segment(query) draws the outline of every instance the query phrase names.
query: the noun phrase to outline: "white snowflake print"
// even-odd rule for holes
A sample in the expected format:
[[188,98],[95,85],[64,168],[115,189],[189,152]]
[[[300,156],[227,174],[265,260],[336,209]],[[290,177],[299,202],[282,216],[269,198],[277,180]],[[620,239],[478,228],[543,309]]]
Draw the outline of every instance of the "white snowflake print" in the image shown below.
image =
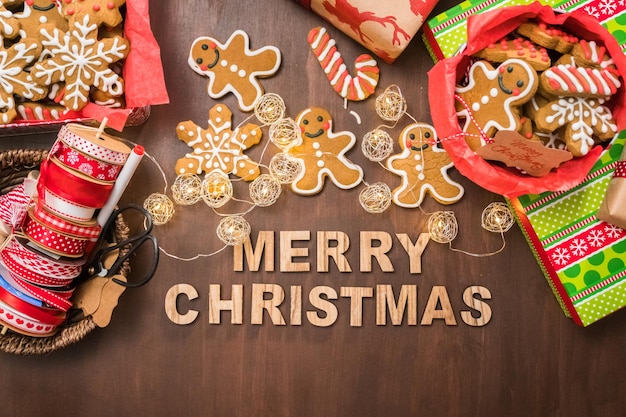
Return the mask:
[[583,10],[588,14],[598,19],[600,18],[600,13],[596,7],[594,6],[585,6]]
[[113,166],[108,170],[107,174],[109,177],[110,178],[115,178],[119,172],[120,168],[117,166]]
[[77,151],[71,150],[73,151],[68,152],[67,157],[67,163],[75,164],[76,163],[79,161],[79,155]]
[[552,254],[552,258],[555,264],[557,265],[561,265],[562,266],[567,264],[571,256],[570,255],[567,249],[568,248],[562,248],[560,247],[555,249],[554,253]]
[[597,230],[592,230],[587,237],[587,240],[592,247],[601,247],[606,239],[606,238],[602,232],[603,231]]
[[617,226],[611,224],[607,224],[604,228],[604,231],[609,238],[613,239],[618,238],[621,234],[625,233],[623,229]]
[[103,162],[98,162],[97,165],[98,170],[102,171],[103,170],[107,169],[108,166],[109,165]]
[[575,256],[581,257],[585,255],[587,251],[588,247],[586,242],[582,239],[574,239],[570,245],[569,248]]
[[601,0],[599,5],[599,9],[601,13],[607,16],[610,16],[614,14],[617,8],[617,6],[614,1],[615,0]]
[[97,40],[98,28],[96,24],[90,24],[89,14],[85,16],[82,22],[77,22],[68,32],[63,32],[52,25],[41,25],[40,33],[44,49],[43,56],[50,57],[35,65],[32,72],[36,81],[44,85],[49,85],[62,81],[66,82],[66,91],[63,97],[65,105],[74,110],[79,110],[86,105],[89,100],[89,93],[91,85],[114,96],[120,96],[123,92],[123,82],[119,76],[109,68],[110,64],[126,57],[130,48],[127,40],[119,37]]
[[84,173],[89,175],[93,175],[93,167],[88,163],[83,163],[79,165],[78,170]]

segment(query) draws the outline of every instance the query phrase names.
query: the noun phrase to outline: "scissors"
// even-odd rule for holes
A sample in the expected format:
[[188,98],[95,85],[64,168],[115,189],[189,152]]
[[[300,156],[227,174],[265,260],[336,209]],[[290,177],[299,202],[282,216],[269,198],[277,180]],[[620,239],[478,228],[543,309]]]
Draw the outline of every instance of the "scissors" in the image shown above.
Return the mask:
[[[153,222],[151,216],[143,207],[134,204],[130,204],[122,208],[115,210],[104,225],[98,242],[96,246],[100,248],[93,255],[91,264],[88,270],[89,276],[111,277],[118,273],[127,259],[132,255],[136,254],[140,247],[145,244],[149,245],[152,252],[152,257],[150,268],[142,279],[138,282],[126,282],[114,277],[112,281],[127,288],[135,288],[146,284],[153,276],[158,265],[159,257],[159,246],[156,238],[150,234],[153,227]],[[129,237],[111,245],[107,244],[106,239],[106,235],[114,231],[118,216],[128,210],[133,210],[139,212],[144,218],[144,230],[140,233]],[[115,261],[109,268],[105,267],[105,261],[111,252],[117,251],[119,249],[120,254]]]

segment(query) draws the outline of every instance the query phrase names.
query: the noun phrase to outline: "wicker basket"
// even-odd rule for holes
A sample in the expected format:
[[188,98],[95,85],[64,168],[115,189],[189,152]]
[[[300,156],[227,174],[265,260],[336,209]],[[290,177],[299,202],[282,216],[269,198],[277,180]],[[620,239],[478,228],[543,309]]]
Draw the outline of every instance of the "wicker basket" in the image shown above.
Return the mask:
[[[0,335],[0,350],[9,353],[24,355],[46,354],[82,340],[88,334],[97,327],[90,316],[85,317],[79,309],[70,309],[66,322],[58,328],[56,334],[46,337],[32,337],[10,332]],[[47,156],[48,150],[13,150],[0,153],[0,194],[4,194],[21,183],[31,170],[38,169],[39,165]],[[120,215],[116,224],[115,234],[117,239],[123,239],[129,237],[129,227]],[[130,270],[127,262],[119,273],[127,277]]]

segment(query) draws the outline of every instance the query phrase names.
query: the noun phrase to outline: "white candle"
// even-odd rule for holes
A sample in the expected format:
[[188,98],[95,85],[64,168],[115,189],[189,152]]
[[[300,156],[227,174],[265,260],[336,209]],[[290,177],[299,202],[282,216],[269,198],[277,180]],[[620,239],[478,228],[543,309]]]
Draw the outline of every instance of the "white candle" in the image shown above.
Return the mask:
[[97,222],[102,228],[105,224],[117,205],[122,195],[129,183],[141,160],[144,154],[144,148],[140,145],[136,145],[132,150],[126,162],[120,172],[109,197],[104,206],[100,210],[97,217]]

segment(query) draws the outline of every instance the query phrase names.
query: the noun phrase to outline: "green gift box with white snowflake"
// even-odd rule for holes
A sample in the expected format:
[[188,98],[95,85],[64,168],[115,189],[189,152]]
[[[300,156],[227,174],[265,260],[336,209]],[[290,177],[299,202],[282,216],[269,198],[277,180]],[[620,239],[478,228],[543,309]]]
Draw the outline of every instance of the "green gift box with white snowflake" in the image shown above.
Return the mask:
[[568,191],[519,196],[508,200],[541,268],[566,315],[582,326],[587,326],[626,306],[626,230],[598,219],[596,214],[603,200],[626,141],[626,131],[622,131],[604,151],[599,159],[582,183]]

